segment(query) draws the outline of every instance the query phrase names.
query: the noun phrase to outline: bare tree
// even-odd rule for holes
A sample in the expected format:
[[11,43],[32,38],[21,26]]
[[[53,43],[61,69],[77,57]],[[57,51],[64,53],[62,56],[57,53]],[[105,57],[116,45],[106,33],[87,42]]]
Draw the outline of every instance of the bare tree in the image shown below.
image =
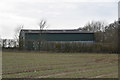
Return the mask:
[[40,36],[39,41],[39,49],[40,51],[42,40],[43,42],[42,36],[42,32],[43,30],[46,26],[46,20],[44,20],[42,19],[39,24],[40,31],[39,32]]
[[40,32],[39,31],[40,35],[41,35],[44,28],[47,28],[46,22],[47,21],[42,19],[39,24]]
[[7,45],[7,39],[3,39],[2,42],[2,46],[4,49]]
[[105,34],[104,38],[105,36],[105,42],[108,43],[113,43],[116,47],[118,43],[118,22],[116,21],[113,22],[115,23],[112,23],[105,27],[105,31],[104,36]]
[[14,38],[16,42],[14,43],[16,46],[17,48],[19,45],[19,36],[20,32],[23,27],[23,25],[19,25],[15,30],[15,33]]
[[83,30],[88,31],[96,32],[100,31],[104,32],[105,28],[105,23],[101,21],[94,21],[87,23],[83,28]]
[[45,20],[41,20],[39,24],[40,30],[40,31],[44,29],[46,25],[46,21]]
[[97,42],[104,42],[104,37],[105,27],[105,23],[101,21],[94,21],[87,23],[83,28],[82,30],[84,31],[88,31],[95,32],[95,38]]

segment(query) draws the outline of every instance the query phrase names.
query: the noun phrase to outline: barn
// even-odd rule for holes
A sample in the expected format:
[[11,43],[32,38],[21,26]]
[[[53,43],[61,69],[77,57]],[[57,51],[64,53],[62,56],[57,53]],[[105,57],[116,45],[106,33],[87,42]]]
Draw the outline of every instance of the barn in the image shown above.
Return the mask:
[[55,42],[80,42],[85,43],[83,42],[88,43],[93,43],[95,41],[94,37],[94,33],[92,32],[77,30],[73,29],[75,30],[30,30],[22,29],[20,32],[19,38],[20,42],[19,40],[20,44],[19,42],[20,47],[22,47],[24,49],[33,49],[35,45],[36,46],[39,46],[40,41]]

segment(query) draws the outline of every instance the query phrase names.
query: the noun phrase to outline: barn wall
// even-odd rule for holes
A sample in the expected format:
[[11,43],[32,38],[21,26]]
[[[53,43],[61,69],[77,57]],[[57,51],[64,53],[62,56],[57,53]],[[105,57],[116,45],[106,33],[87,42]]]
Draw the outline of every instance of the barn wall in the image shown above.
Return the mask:
[[41,44],[40,40],[41,41],[45,41],[60,42],[65,42],[80,41],[84,41],[82,42],[87,41],[94,41],[94,34],[92,33],[54,33],[56,34],[51,33],[47,34],[49,33],[45,34],[41,34],[41,35],[38,33],[26,33],[25,36],[25,49],[30,50],[38,50],[42,47],[40,46]]

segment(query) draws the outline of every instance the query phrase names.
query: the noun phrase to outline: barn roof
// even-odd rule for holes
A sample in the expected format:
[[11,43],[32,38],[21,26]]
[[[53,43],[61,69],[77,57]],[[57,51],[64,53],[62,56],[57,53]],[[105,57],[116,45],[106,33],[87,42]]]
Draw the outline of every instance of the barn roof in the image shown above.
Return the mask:
[[[87,31],[83,31],[76,29],[72,29],[70,30],[42,30],[41,32],[44,33],[92,33],[94,32]],[[21,32],[28,33],[40,33],[40,31],[41,30],[34,30],[26,29],[22,29]]]

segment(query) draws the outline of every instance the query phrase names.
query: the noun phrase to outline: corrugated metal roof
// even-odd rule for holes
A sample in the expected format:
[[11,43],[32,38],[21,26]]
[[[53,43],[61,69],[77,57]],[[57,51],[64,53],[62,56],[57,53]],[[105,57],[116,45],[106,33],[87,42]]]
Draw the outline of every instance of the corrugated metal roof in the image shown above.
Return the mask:
[[[78,29],[74,29],[72,30],[42,30],[41,32],[44,33],[94,33],[92,32],[86,31],[76,30]],[[32,30],[22,29],[21,32],[28,33],[40,33],[40,31],[41,30]]]

